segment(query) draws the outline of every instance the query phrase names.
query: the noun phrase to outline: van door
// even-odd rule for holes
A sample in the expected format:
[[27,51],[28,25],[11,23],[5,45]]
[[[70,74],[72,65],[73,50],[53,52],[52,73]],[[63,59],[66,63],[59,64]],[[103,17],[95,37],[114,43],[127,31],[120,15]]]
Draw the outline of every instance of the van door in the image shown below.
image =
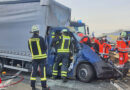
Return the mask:
[[50,76],[52,75],[53,65],[55,57],[54,50],[53,46],[52,48],[51,46],[51,42],[52,44],[53,36],[52,38],[53,34],[52,35],[53,31],[54,30],[50,30],[47,36],[46,37],[47,49],[48,47],[47,53],[48,57],[47,60],[46,64],[47,62],[47,75]]

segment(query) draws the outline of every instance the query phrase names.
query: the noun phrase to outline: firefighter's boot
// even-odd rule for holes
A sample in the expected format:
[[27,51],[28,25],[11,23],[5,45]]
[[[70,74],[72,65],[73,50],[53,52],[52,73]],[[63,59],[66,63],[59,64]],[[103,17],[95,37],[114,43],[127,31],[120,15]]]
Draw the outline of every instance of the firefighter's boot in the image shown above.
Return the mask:
[[67,81],[69,80],[65,77],[63,77],[63,83],[69,82]]
[[51,79],[56,80],[58,78],[56,76],[52,76]]
[[36,90],[36,88],[34,87],[32,87],[32,90]]
[[46,87],[48,88],[42,88],[42,90],[50,90],[50,87]]

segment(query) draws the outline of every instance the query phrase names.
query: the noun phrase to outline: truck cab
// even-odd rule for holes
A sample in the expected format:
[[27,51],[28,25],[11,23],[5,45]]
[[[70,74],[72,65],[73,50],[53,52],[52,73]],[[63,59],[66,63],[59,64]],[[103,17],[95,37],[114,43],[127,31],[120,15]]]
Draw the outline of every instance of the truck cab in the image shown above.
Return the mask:
[[[50,47],[52,40],[53,33],[57,31],[60,32],[64,29],[67,29],[69,32],[71,37],[74,41],[75,43],[72,48],[73,48],[73,54],[71,58],[70,56],[70,62],[68,68],[68,78],[78,79],[79,80],[83,82],[88,82],[92,81],[95,77],[100,78],[104,78],[102,79],[116,77],[120,76],[118,72],[113,68],[113,65],[107,62],[106,62],[99,57],[96,53],[92,51],[90,47],[84,44],[79,43],[79,39],[80,40],[76,33],[71,32],[68,28],[64,27],[58,27],[56,28],[51,28],[49,31],[50,34],[46,37],[48,47]],[[48,49],[48,53],[47,68],[47,75],[51,77],[53,68],[53,65],[55,60],[56,54],[52,53],[56,51],[52,47]],[[60,76],[60,73],[59,74]]]
[[75,31],[81,33],[85,35],[89,34],[89,27],[87,25],[87,29],[86,31],[86,26],[84,22],[83,24],[83,22],[79,20],[80,21],[71,21],[70,23],[70,27],[73,27]]

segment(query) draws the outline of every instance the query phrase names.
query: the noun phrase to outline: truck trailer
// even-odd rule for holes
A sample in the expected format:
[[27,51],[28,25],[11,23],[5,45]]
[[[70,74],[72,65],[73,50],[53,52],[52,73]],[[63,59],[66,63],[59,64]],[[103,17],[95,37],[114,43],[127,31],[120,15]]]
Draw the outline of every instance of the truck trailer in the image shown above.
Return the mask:
[[[28,69],[32,60],[30,52],[28,48],[28,40],[31,36],[30,32],[31,30],[32,25],[39,25],[40,27],[40,35],[44,37],[45,37],[46,32],[48,27],[52,27],[65,26],[69,25],[69,23],[71,15],[71,9],[53,0],[4,0],[0,0],[0,42],[0,53],[1,63],[2,61],[1,67],[7,68],[20,70],[24,71],[28,71]],[[17,67],[17,63],[18,65],[20,62],[20,67]]]

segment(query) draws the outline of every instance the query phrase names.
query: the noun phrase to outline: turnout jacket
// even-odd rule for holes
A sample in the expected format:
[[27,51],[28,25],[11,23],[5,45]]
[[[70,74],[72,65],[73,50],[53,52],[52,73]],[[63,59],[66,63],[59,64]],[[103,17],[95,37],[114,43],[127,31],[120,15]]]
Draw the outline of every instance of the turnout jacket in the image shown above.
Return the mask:
[[29,40],[28,43],[28,47],[32,55],[32,59],[42,59],[47,58],[46,52],[47,48],[45,43],[44,38],[38,35],[34,34]]
[[[51,47],[55,47],[56,53],[58,52],[61,53],[62,51],[60,52],[58,51],[61,50],[62,47],[63,51],[64,54],[65,53],[72,52],[73,42],[72,38],[70,36],[66,36],[63,35],[53,38],[51,45]],[[67,38],[64,38],[65,37]],[[64,39],[65,39],[65,40],[64,41]],[[67,51],[66,52],[66,50],[67,50]]]

